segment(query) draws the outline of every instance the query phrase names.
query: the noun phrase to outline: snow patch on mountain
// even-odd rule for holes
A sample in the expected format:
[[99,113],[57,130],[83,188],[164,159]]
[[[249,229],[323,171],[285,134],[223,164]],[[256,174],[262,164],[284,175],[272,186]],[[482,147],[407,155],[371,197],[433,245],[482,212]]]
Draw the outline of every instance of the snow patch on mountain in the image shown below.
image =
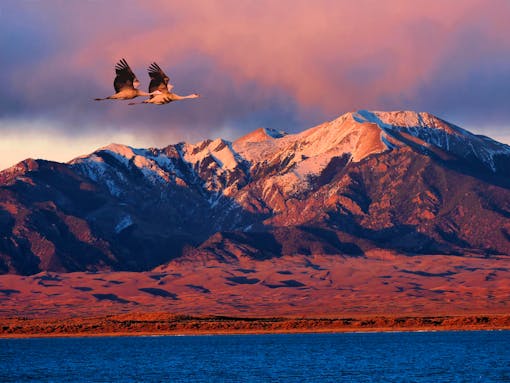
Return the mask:
[[234,170],[242,161],[242,159],[234,150],[231,143],[219,138],[212,141],[208,140],[202,141],[196,144],[185,144],[183,150],[183,158],[188,162],[192,164],[196,164],[201,162],[208,157],[213,158],[220,168],[228,170]]

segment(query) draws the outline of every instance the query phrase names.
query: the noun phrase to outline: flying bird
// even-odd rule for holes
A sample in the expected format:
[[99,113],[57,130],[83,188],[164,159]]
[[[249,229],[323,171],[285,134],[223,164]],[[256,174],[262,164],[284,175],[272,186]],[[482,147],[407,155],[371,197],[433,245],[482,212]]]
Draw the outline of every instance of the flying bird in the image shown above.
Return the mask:
[[128,64],[126,60],[123,57],[115,66],[116,76],[114,80],[114,88],[116,93],[111,96],[103,98],[95,98],[96,101],[112,99],[113,100],[127,100],[132,99],[139,96],[150,96],[152,93],[147,93],[137,89],[140,83]]
[[170,80],[157,63],[153,62],[147,70],[151,80],[149,86],[149,98],[140,103],[131,103],[128,105],[147,103],[160,105],[169,103],[175,101],[186,99],[191,99],[201,97],[196,93],[183,96],[171,92],[174,86],[169,82]]

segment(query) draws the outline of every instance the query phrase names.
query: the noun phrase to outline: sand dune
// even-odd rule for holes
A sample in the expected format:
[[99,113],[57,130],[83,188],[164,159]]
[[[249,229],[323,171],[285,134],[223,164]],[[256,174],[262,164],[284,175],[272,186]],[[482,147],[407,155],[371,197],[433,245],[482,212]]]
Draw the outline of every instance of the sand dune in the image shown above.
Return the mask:
[[247,257],[228,264],[213,260],[201,263],[181,259],[151,272],[69,273],[42,273],[32,276],[0,275],[0,318],[24,316],[28,318],[77,317],[135,312],[161,312],[190,315],[225,315],[266,317],[279,316],[327,316],[342,317],[349,315],[452,315],[508,313],[510,292],[510,257],[484,258],[433,255],[407,256],[375,249],[364,258],[345,258],[337,256],[290,256],[256,261]]

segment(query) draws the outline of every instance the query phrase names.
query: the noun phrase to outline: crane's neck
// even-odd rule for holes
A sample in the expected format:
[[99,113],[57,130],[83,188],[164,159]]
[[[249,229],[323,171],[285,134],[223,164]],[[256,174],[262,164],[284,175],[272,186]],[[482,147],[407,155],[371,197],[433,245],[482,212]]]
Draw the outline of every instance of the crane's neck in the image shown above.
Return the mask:
[[182,96],[174,93],[172,95],[172,99],[175,100],[189,99],[201,97],[197,94],[191,94]]
[[153,92],[149,93],[142,91],[137,89],[137,96],[150,96],[154,95],[161,94],[161,92],[157,90]]

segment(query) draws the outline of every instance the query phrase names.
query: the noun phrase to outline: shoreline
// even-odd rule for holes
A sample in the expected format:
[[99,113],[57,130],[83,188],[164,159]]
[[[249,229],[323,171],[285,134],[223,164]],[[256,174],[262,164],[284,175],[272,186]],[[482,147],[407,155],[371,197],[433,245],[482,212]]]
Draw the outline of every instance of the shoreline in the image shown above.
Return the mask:
[[265,331],[243,332],[199,332],[193,333],[183,332],[153,333],[135,332],[131,333],[127,332],[111,333],[68,333],[46,334],[28,334],[0,335],[0,340],[5,339],[41,339],[74,338],[94,338],[141,337],[184,337],[207,336],[233,336],[256,335],[284,335],[299,334],[303,335],[314,334],[357,334],[380,333],[424,333],[447,332],[460,332],[483,331],[491,332],[504,331],[510,331],[510,328],[465,328],[461,329],[447,328],[440,329],[436,328],[395,329],[381,328],[361,330],[318,330],[300,331],[302,330],[281,332],[279,331]]
[[175,315],[164,313],[135,313],[97,317],[54,319],[0,318],[0,339],[41,338],[154,336],[189,336],[287,334],[405,332],[472,331],[495,331],[510,330],[510,314],[482,315],[404,316],[376,316],[321,318],[258,317],[194,316]]

